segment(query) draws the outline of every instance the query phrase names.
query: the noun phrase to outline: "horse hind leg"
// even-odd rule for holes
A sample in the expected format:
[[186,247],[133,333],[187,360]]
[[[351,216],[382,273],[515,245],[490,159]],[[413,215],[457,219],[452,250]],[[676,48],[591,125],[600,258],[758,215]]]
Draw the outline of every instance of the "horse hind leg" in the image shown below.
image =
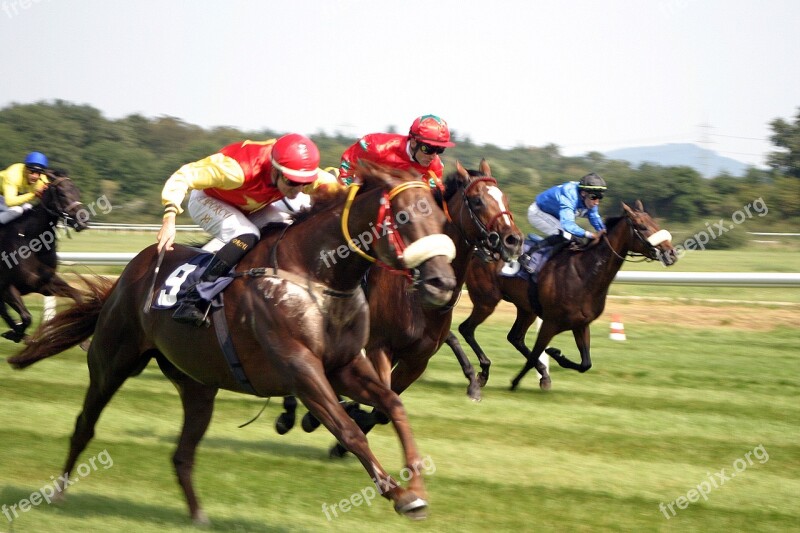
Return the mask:
[[119,338],[107,338],[105,343],[101,334],[99,342],[97,336],[90,347],[87,355],[90,379],[82,410],[77,418],[74,432],[70,440],[70,446],[63,472],[57,483],[57,499],[63,499],[65,489],[74,482],[68,479],[80,455],[94,436],[94,428],[103,410],[111,399],[127,378],[141,372],[151,357],[140,353],[134,344],[118,344]]
[[192,476],[196,450],[200,441],[205,434],[212,418],[214,402],[218,389],[199,383],[179,370],[161,354],[156,358],[160,368],[164,374],[175,386],[179,393],[181,399],[184,415],[183,425],[176,450],[173,456],[173,463],[179,483],[184,493],[192,521],[197,525],[209,525],[210,523],[200,503],[193,486]]
[[468,382],[467,394],[470,399],[476,402],[481,401],[481,390],[482,384],[477,378],[475,370],[466,354],[461,346],[459,340],[451,330],[445,340],[446,343],[451,349],[455,355],[462,369],[463,374],[467,378]]
[[546,365],[540,361],[540,357],[543,352],[557,332],[557,328],[549,322],[544,321],[539,332],[534,345],[526,359],[526,363],[522,369],[512,381],[510,390],[515,391],[523,377],[534,367],[541,376],[540,381],[540,388],[546,391],[551,389],[551,380]]

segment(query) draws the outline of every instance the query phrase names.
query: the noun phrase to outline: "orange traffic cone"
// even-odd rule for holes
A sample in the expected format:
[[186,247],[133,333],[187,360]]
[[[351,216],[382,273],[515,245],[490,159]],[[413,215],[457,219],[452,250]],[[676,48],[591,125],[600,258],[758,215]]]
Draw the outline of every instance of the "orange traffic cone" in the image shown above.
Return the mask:
[[610,324],[610,332],[609,339],[617,341],[626,341],[626,335],[624,331],[624,327],[622,322],[620,316],[615,314],[616,315],[612,315],[612,320]]

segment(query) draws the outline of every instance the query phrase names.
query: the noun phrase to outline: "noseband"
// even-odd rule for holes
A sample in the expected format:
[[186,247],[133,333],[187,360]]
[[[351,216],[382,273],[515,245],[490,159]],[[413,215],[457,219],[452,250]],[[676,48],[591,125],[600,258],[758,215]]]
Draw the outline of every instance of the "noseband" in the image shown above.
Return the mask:
[[385,191],[381,200],[375,227],[381,229],[388,240],[398,264],[403,265],[405,269],[397,269],[371,256],[358,247],[355,240],[351,237],[347,224],[354,199],[359,190],[361,185],[355,182],[349,186],[348,195],[342,216],[342,232],[349,248],[363,258],[391,271],[401,273],[413,279],[417,276],[416,267],[432,257],[442,255],[448,258],[449,263],[455,258],[456,253],[455,246],[450,238],[443,234],[433,234],[425,236],[406,246],[397,228],[396,218],[393,212],[391,202],[395,197],[404,191],[414,188],[421,188],[428,189],[430,185],[419,181],[410,181],[397,186],[389,191]]
[[[629,251],[627,255],[638,257],[642,257],[646,260],[650,261],[655,260],[661,260],[662,253],[658,247],[660,243],[670,240],[672,237],[668,230],[662,229],[657,231],[646,238],[636,226],[630,216],[626,213],[625,218],[633,233],[636,238],[642,245],[646,249],[645,253],[635,253]],[[607,235],[604,235],[604,240],[615,255],[624,261],[630,261],[625,257],[623,257],[613,249]]]

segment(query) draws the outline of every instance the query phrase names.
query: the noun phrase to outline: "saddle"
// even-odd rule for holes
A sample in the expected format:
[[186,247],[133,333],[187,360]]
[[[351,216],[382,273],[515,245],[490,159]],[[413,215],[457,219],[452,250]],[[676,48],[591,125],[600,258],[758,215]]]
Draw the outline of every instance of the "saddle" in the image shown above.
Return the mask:
[[518,277],[527,281],[535,284],[538,278],[538,274],[553,252],[554,246],[545,246],[531,253],[530,250],[538,243],[543,240],[540,236],[532,234],[528,234],[523,244],[523,252],[518,261],[509,262],[505,264],[501,270],[501,274],[505,277]]

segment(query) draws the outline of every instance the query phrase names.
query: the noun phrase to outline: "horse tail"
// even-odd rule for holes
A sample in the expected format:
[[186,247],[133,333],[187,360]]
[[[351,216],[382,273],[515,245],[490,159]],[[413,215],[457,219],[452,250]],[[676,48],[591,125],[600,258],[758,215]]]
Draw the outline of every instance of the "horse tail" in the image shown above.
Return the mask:
[[88,290],[82,301],[58,313],[50,320],[41,324],[28,340],[27,346],[20,352],[6,360],[13,368],[20,369],[25,368],[41,360],[60,353],[86,340],[93,334],[102,308],[112,290],[115,285],[114,281],[101,276],[96,276],[91,278],[80,277]]

